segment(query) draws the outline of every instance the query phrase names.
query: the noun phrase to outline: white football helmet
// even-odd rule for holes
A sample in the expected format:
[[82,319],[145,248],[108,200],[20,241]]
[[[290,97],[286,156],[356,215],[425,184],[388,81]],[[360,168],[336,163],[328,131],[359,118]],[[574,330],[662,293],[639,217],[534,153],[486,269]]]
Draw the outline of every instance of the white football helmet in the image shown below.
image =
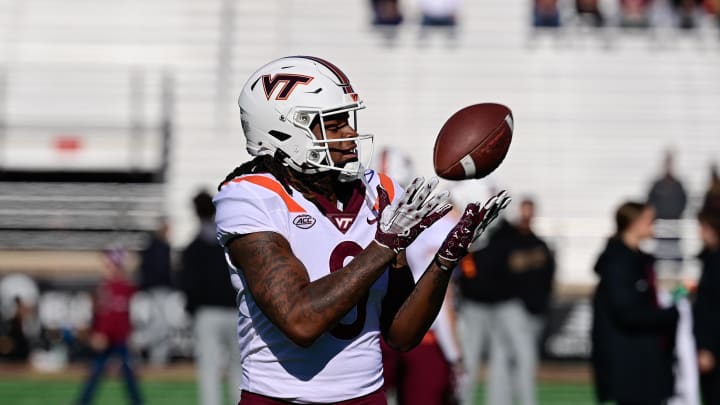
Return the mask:
[[[267,155],[282,159],[283,163],[295,170],[304,173],[314,173],[332,170],[340,171],[340,181],[350,181],[358,178],[369,163],[372,152],[373,135],[360,135],[351,139],[360,147],[359,141],[366,141],[363,148],[357,147],[358,160],[338,167],[330,156],[330,143],[349,141],[349,138],[327,140],[323,118],[342,113],[349,113],[349,123],[357,130],[357,110],[366,108],[353,89],[346,75],[335,65],[320,58],[309,56],[292,56],[275,60],[265,65],[252,74],[244,86],[238,100],[243,131],[247,141],[247,150],[252,156]],[[321,124],[322,138],[318,139],[311,130],[311,125],[315,123],[317,118]]]

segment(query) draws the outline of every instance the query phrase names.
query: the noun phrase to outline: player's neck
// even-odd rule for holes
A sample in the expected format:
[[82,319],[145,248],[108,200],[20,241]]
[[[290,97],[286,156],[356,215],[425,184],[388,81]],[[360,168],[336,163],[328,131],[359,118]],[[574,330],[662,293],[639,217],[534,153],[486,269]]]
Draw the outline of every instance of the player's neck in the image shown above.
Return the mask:
[[[337,179],[337,173],[330,171],[312,174],[307,174],[291,171],[290,176],[292,185],[307,197],[312,197],[307,194],[317,194],[322,196],[329,201],[336,205],[338,200],[338,196],[342,194],[343,186]],[[312,200],[313,198],[308,198]]]

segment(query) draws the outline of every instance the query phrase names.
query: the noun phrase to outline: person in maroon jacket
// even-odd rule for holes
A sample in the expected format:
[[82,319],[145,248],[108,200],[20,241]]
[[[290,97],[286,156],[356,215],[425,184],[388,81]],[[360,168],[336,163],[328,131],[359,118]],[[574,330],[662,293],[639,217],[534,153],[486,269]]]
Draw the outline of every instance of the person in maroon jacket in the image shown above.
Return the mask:
[[91,363],[91,370],[76,404],[85,405],[90,404],[108,360],[115,356],[120,359],[122,372],[131,404],[138,405],[143,403],[139,389],[136,376],[133,370],[127,343],[131,332],[130,315],[129,311],[131,299],[137,288],[126,279],[124,272],[124,261],[126,252],[119,249],[111,249],[104,252],[103,257],[105,268],[104,276],[97,289],[93,298],[94,304],[94,317],[89,339],[89,346],[96,353]]

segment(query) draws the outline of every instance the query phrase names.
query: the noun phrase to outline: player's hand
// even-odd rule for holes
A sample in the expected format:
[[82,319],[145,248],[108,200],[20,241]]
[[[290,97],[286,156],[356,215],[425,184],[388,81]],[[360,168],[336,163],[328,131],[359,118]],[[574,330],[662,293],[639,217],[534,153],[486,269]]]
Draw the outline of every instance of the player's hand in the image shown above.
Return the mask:
[[492,197],[481,207],[480,203],[476,202],[468,204],[462,216],[456,226],[452,229],[439,249],[437,254],[439,258],[454,264],[467,254],[469,246],[480,237],[490,223],[497,218],[499,214],[510,203],[510,198],[505,190]]
[[449,192],[445,191],[432,195],[439,182],[437,178],[433,177],[426,184],[423,177],[417,177],[412,182],[402,198],[398,198],[391,204],[387,193],[381,186],[377,187],[379,202],[379,219],[375,239],[377,243],[398,253],[411,244],[420,233],[450,211],[452,207],[449,203]]

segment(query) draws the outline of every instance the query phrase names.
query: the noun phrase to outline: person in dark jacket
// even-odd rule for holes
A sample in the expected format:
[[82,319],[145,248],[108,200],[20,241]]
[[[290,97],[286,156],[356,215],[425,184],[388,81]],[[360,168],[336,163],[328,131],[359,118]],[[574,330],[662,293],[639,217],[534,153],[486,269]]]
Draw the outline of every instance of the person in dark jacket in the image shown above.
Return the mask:
[[15,314],[6,322],[0,324],[0,359],[20,363],[28,361],[34,341],[38,340],[41,333],[41,327],[36,314],[36,307],[25,302],[21,296],[18,295],[13,298],[15,305]]
[[703,242],[703,250],[699,256],[703,267],[702,274],[698,286],[696,299],[694,307],[694,329],[698,354],[698,361],[703,399],[706,405],[720,405],[720,263],[720,218],[715,213],[708,211],[702,211],[699,216],[701,238]]
[[706,214],[711,214],[717,217],[720,217],[720,170],[716,164],[712,164],[710,168],[710,182],[703,199],[702,211]]
[[193,199],[195,211],[199,220],[199,229],[194,239],[185,249],[182,254],[181,286],[187,297],[187,309],[194,318],[195,351],[198,368],[199,405],[221,405],[223,396],[221,391],[223,370],[227,368],[229,396],[233,404],[239,402],[239,388],[241,375],[237,331],[237,319],[236,292],[232,284],[223,248],[218,244],[215,234],[215,209],[210,194],[202,190]]
[[681,218],[686,206],[687,200],[687,196],[681,181],[675,176],[673,168],[674,157],[672,152],[667,151],[664,160],[664,170],[662,176],[653,183],[648,194],[648,202],[655,210],[657,218],[676,220]]
[[[461,310],[464,331],[462,341],[471,381],[475,381],[483,340],[487,340],[489,362],[485,403],[493,404],[517,403],[521,405],[537,405],[536,374],[538,358],[538,340],[543,324],[543,317],[548,308],[551,294],[555,267],[552,253],[544,241],[535,234],[532,226],[535,214],[535,204],[532,199],[526,198],[520,201],[517,220],[512,222],[503,219],[490,237],[486,247],[473,253],[472,258],[461,263],[462,276],[459,282],[464,299]],[[465,404],[475,403],[471,392],[463,395]],[[477,269],[471,261],[484,264]]]
[[595,267],[600,280],[593,298],[594,314],[592,333],[592,360],[597,398],[600,402],[615,401],[619,404],[661,404],[674,394],[673,360],[674,338],[679,316],[676,307],[662,308],[658,306],[652,256],[642,252],[639,248],[642,241],[653,237],[654,209],[649,205],[633,202],[626,202],[619,207],[615,216],[617,230],[614,236],[610,238]]
[[520,291],[520,296],[528,312],[540,328],[549,309],[552,293],[555,271],[555,264],[554,255],[544,240],[536,234],[533,228],[533,223],[535,215],[535,201],[529,198],[524,198],[520,204],[520,216],[506,240],[509,247],[508,266],[516,278]]
[[171,295],[174,291],[171,258],[171,247],[169,241],[169,229],[170,225],[166,218],[161,218],[156,230],[150,237],[149,243],[140,253],[140,264],[138,274],[138,288],[146,294],[150,301],[150,318],[144,330],[143,346],[147,346],[150,363],[154,366],[165,367],[171,358],[171,326],[168,321],[170,317],[168,310]]
[[[463,361],[467,371],[467,381],[473,382],[478,380],[480,366],[485,352],[487,361],[487,377],[484,402],[491,404],[504,403],[509,400],[508,371],[505,362],[507,355],[501,348],[507,341],[498,326],[498,318],[507,313],[514,315],[518,318],[523,314],[523,306],[518,297],[517,285],[514,285],[512,275],[505,264],[506,255],[500,253],[496,247],[496,242],[513,226],[503,218],[489,238],[487,246],[466,256],[460,264],[461,273],[458,282],[461,299],[459,312],[460,326],[459,335],[462,343]],[[461,404],[466,405],[477,403],[474,383],[461,386]]]
[[687,194],[680,179],[676,176],[673,168],[674,156],[672,151],[667,151],[664,160],[664,173],[653,183],[648,195],[648,204],[654,208],[657,219],[664,220],[655,228],[655,246],[654,253],[659,266],[671,266],[675,272],[681,271],[682,259],[680,220],[687,205]]

